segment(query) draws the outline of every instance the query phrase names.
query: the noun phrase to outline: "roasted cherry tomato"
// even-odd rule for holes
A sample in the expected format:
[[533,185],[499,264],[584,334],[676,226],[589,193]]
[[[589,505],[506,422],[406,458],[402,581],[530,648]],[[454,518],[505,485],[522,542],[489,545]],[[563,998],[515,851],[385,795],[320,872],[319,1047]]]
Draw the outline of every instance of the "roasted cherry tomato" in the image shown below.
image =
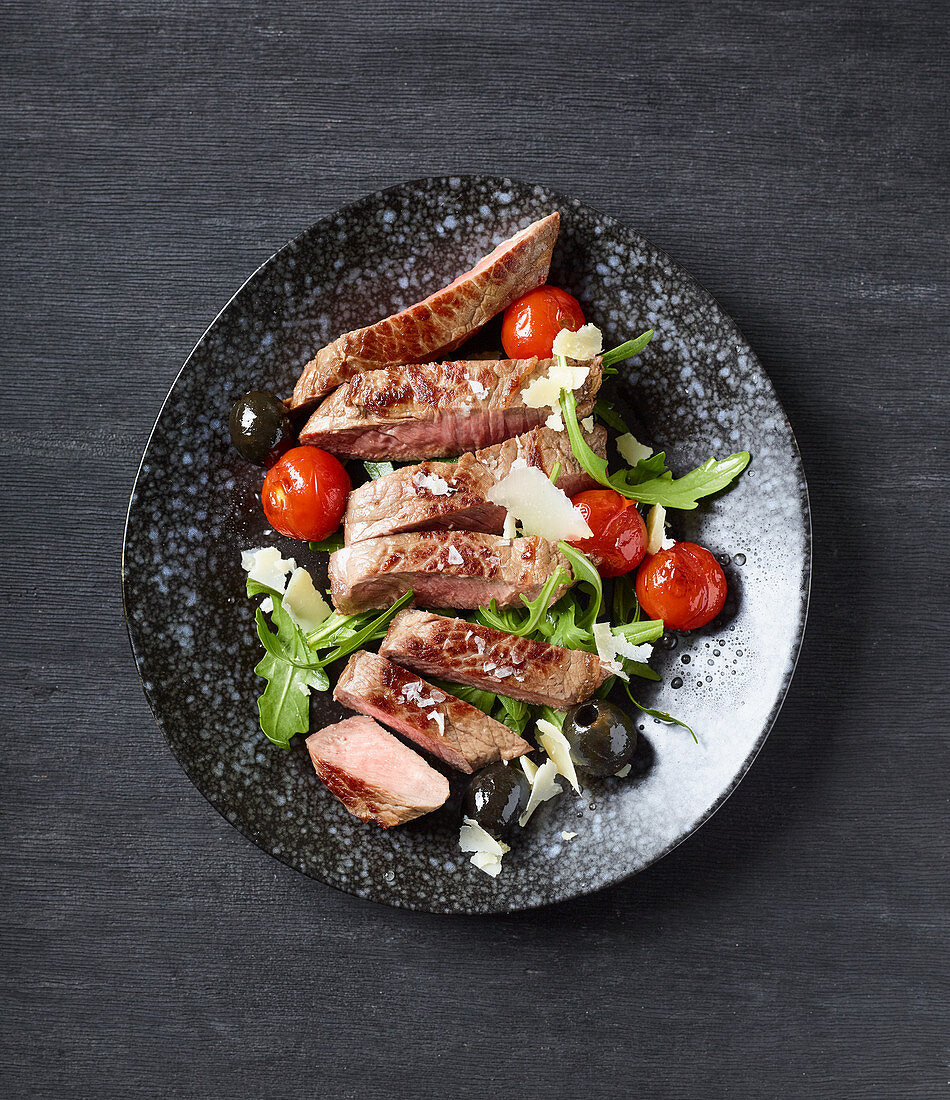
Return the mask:
[[342,464],[332,455],[316,447],[302,446],[291,449],[266,474],[262,492],[262,501],[265,513],[272,527],[284,535],[303,540],[322,541],[338,528],[343,518],[347,497],[353,485]]
[[698,544],[678,541],[671,549],[662,550],[648,558],[639,569],[636,582],[636,595],[643,610],[651,619],[663,619],[668,629],[691,630],[707,625],[722,609],[726,597],[727,583],[722,568],[710,552]]
[[532,290],[508,307],[503,318],[501,337],[505,352],[511,359],[535,357],[547,358],[552,356],[552,346],[557,333],[564,327],[576,332],[586,322],[578,301],[567,292],[555,287],[545,285]]
[[593,533],[591,538],[571,543],[593,559],[602,577],[611,578],[630,572],[638,566],[644,557],[647,544],[646,526],[635,502],[610,489],[584,491],[572,498],[572,503],[579,508]]

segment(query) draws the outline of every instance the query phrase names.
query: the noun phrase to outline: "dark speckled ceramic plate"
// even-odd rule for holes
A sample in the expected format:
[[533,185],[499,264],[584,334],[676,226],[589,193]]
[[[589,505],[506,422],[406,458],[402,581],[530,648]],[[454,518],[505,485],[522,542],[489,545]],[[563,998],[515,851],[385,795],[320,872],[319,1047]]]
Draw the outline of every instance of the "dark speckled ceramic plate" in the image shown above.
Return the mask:
[[[741,334],[715,301],[670,259],[629,228],[565,195],[511,180],[478,176],[418,180],[369,196],[318,222],[265,263],[238,292],[201,339],[172,387],[149,440],[130,503],[124,550],[124,597],[131,642],[148,701],[177,759],[200,791],[243,834],[287,865],[352,894],[399,906],[441,912],[497,912],[531,907],[593,891],[642,869],[679,844],[721,804],[748,769],[775,718],[794,671],[806,617],[810,564],[810,525],[805,481],[794,437],[773,388]],[[576,799],[570,792],[540,808],[494,880],[473,867],[458,850],[458,802],[404,827],[385,831],[358,823],[316,780],[301,737],[289,753],[270,745],[257,728],[257,646],[240,563],[241,550],[271,542],[310,567],[322,556],[269,534],[258,501],[262,474],[242,462],[229,447],[226,423],[232,400],[249,387],[289,393],[302,364],[329,339],[413,302],[445,283],[524,224],[556,208],[563,222],[549,281],[573,291],[610,346],[651,326],[658,336],[607,388],[641,440],[667,450],[674,470],[682,472],[708,457],[748,448],[754,461],[735,487],[692,512],[674,514],[673,534],[705,543],[724,561],[732,593],[721,618],[654,659],[664,684],[638,683],[642,702],[683,717],[698,732],[698,745],[680,728],[645,719],[642,731],[652,750],[652,767],[638,780],[599,782]],[[346,713],[328,695],[313,703],[312,729]]]

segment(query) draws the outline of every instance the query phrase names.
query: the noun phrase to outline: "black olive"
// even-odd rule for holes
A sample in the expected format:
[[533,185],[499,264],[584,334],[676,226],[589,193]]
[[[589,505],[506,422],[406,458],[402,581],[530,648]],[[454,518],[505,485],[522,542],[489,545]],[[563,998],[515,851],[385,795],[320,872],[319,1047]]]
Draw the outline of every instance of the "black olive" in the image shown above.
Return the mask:
[[294,445],[294,436],[289,413],[285,405],[275,395],[262,391],[251,391],[242,395],[232,408],[229,419],[229,431],[233,445],[246,460],[259,466],[270,467],[289,449]]
[[606,700],[592,699],[568,710],[562,731],[570,743],[572,759],[595,777],[606,777],[614,774],[632,761],[637,745],[637,730],[633,721],[620,709]]
[[526,787],[520,767],[514,764],[508,765],[495,763],[479,771],[472,776],[464,800],[464,816],[471,818],[494,837],[499,838],[511,829],[526,801]]

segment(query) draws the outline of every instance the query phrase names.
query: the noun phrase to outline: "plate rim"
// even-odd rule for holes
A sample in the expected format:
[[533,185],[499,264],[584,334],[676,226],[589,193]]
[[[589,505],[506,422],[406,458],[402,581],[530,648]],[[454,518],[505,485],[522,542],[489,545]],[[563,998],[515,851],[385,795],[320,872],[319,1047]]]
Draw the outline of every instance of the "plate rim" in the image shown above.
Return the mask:
[[[638,230],[592,204],[558,189],[512,176],[462,172],[414,177],[364,194],[322,215],[277,248],[247,276],[208,323],[172,380],[149,431],[137,467],[127,503],[120,558],[120,582],[123,616],[138,681],[157,728],[184,775],[207,803],[225,822],[262,852],[308,880],[329,887],[347,896],[385,907],[452,917],[495,917],[510,913],[526,912],[595,895],[647,871],[689,839],[719,811],[747,775],[773,729],[789,693],[803,648],[811,598],[813,566],[813,525],[808,484],[798,440],[778,391],[756,352],[727,309],[687,268]],[[587,209],[615,229],[634,234],[681,277],[709,299],[754,358],[754,364],[770,388],[787,429],[797,466],[804,541],[801,580],[802,601],[793,650],[773,705],[754,744],[730,782],[690,828],[638,868],[608,882],[561,897],[493,907],[448,909],[361,894],[307,872],[267,847],[263,838],[256,837],[242,822],[231,819],[196,782],[166,731],[142,676],[128,606],[126,553],[129,540],[129,526],[142,471],[165,408],[186,369],[219,320],[254,279],[285,251],[327,221],[339,218],[360,204],[415,185],[444,184],[447,190],[451,180],[489,182],[494,185],[514,184],[530,191],[540,186],[559,202]]]

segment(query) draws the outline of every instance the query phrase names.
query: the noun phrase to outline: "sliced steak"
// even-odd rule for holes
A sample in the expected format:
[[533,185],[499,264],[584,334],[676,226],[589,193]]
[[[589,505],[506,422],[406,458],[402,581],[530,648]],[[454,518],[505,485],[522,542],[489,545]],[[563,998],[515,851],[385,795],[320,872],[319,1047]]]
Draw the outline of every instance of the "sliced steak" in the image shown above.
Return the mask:
[[[508,473],[518,458],[550,475],[558,461],[562,465],[556,483],[569,497],[598,485],[575,460],[567,434],[542,427],[472,454],[463,455],[456,463],[426,463],[402,468],[359,487],[348,497],[345,521],[345,540],[347,544],[396,533],[420,530],[462,529],[501,533],[506,509],[486,500],[484,494]],[[605,457],[607,431],[599,425],[585,435],[589,445],[601,457]]]
[[[534,358],[511,360],[475,360],[434,364],[403,365],[361,374],[338,389],[317,408],[300,433],[300,444],[312,444],[342,456],[373,459],[422,459],[456,455],[495,444],[544,424],[552,409],[526,407],[521,392],[528,383],[546,375],[555,360]],[[586,378],[575,392],[578,417],[590,414],[603,377],[600,357],[572,364],[589,367]]]
[[320,351],[304,368],[289,402],[291,409],[305,407],[359,373],[392,365],[429,361],[452,351],[500,311],[530,290],[545,283],[560,222],[558,212],[533,223],[499,245],[470,270],[424,300],[367,327],[344,334]]
[[[496,599],[500,607],[522,606],[519,596],[523,593],[528,599],[536,598],[544,584],[559,566],[570,576],[570,566],[554,544],[535,537],[505,539],[489,534],[473,532],[421,532],[388,536],[347,546],[329,555],[329,574],[332,601],[339,612],[350,613],[372,608],[385,608],[410,589],[414,590],[414,605],[472,609]],[[558,587],[555,598],[564,591],[564,586]]]
[[589,698],[611,674],[607,665],[594,654],[519,637],[483,626],[423,611],[403,611],[395,617],[379,651],[384,657],[416,671],[495,692],[517,699],[564,709]]
[[491,762],[513,759],[530,751],[531,746],[507,727],[471,705],[433,686],[414,674],[373,653],[357,652],[350,658],[336,685],[333,696],[346,706],[385,723],[449,765],[465,773],[471,773]]
[[359,716],[331,725],[309,736],[306,743],[318,777],[352,814],[364,821],[372,821],[385,828],[408,821],[439,808],[449,797],[449,782],[416,753],[371,719]]

